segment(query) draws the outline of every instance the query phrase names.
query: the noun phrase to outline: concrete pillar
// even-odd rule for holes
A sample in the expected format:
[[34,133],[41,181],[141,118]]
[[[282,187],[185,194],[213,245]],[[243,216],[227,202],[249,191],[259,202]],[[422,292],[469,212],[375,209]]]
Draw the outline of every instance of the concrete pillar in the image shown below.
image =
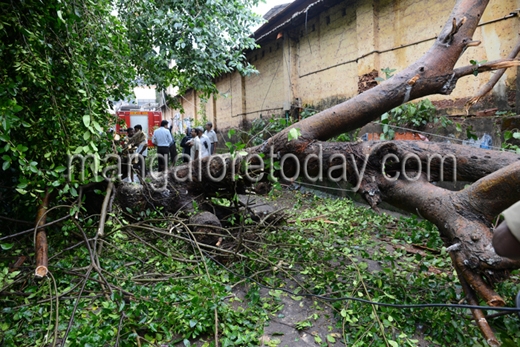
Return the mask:
[[358,1],[356,7],[357,38],[358,56],[358,76],[371,72],[373,69],[380,70],[379,54],[374,52],[379,48],[378,16],[377,9],[379,0],[371,0],[369,1]]
[[295,98],[299,96],[296,94],[298,78],[296,67],[296,53],[297,49],[296,44],[289,36],[287,32],[283,32],[283,49],[282,56],[283,74],[282,81],[284,81],[283,89],[284,93],[283,104],[284,111],[289,111],[293,103]]

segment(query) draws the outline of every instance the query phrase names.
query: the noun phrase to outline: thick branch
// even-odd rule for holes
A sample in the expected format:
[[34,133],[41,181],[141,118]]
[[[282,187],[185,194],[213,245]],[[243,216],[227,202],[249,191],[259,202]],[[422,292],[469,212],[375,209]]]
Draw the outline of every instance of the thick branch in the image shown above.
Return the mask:
[[510,206],[519,201],[520,187],[520,160],[485,177],[473,184],[460,194],[470,202],[473,210],[490,220]]

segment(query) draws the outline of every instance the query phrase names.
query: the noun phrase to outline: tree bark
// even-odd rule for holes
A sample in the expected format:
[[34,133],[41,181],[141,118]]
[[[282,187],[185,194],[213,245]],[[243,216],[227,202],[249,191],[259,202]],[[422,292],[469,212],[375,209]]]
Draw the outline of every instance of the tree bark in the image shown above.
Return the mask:
[[43,278],[47,275],[48,271],[48,246],[46,234],[45,229],[41,227],[46,224],[46,212],[48,208],[49,204],[50,194],[46,191],[44,197],[38,209],[36,220],[36,224],[35,245],[36,262],[35,277],[39,279]]

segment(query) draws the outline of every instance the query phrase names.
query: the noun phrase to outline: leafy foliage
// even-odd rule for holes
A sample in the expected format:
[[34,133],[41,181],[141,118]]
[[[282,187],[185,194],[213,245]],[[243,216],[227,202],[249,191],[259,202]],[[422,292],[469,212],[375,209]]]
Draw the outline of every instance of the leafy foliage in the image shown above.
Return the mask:
[[120,0],[118,4],[118,13],[128,29],[128,37],[132,47],[130,58],[145,83],[157,85],[159,89],[164,89],[170,85],[177,86],[181,94],[191,88],[208,93],[216,91],[212,80],[221,74],[235,70],[246,75],[255,71],[245,58],[244,50],[257,47],[249,29],[262,19],[250,10],[259,0],[234,0],[230,1],[220,0],[198,1],[179,0],[159,1],[143,1],[131,2]]
[[[190,242],[183,221],[149,210],[122,217],[123,213],[114,214],[107,221],[103,252],[99,259],[102,276],[93,268],[82,292],[85,274],[91,263],[89,252],[78,233],[83,231],[91,240],[97,231],[97,218],[81,215],[78,221],[71,220],[48,229],[67,237],[50,239],[49,249],[53,255],[51,270],[56,281],[56,291],[51,280],[33,282],[30,267],[23,267],[14,272],[8,272],[9,258],[0,259],[0,289],[2,296],[0,335],[7,346],[42,345],[53,342],[53,329],[61,339],[71,323],[67,346],[114,345],[117,339],[120,346],[150,346],[182,342],[186,345],[212,346],[217,311],[219,339],[222,346],[258,346],[266,321],[280,319],[284,308],[283,297],[295,301],[295,305],[306,303],[309,316],[295,323],[294,329],[313,334],[317,347],[340,341],[349,346],[417,346],[420,340],[430,346],[462,345],[485,346],[480,333],[467,310],[434,308],[422,309],[407,309],[373,306],[349,300],[342,300],[330,303],[312,295],[320,295],[332,298],[353,297],[394,304],[456,303],[462,300],[463,293],[437,229],[431,223],[412,217],[396,218],[386,214],[379,215],[346,199],[326,199],[297,192],[291,203],[296,209],[287,217],[293,220],[285,226],[262,228],[258,225],[244,231],[244,235],[254,233],[259,239],[252,243],[243,238],[245,246],[234,260],[223,265],[211,259]],[[500,316],[489,320],[504,345],[513,346],[520,342],[516,316]],[[520,281],[516,270],[509,281],[498,285],[497,290],[508,302],[513,302]],[[31,236],[12,244],[2,244],[13,256],[32,255]],[[330,333],[320,335],[313,332],[318,321],[327,311],[331,313]],[[58,321],[55,317],[55,299],[59,298]],[[267,342],[274,346],[280,343],[279,337]],[[272,199],[279,201],[282,193],[278,192]]]
[[29,194],[34,199],[45,190],[60,190],[67,193],[72,189],[66,182],[64,176],[67,154],[92,154],[99,158],[109,151],[109,143],[106,131],[111,122],[107,109],[109,98],[122,98],[127,91],[132,74],[125,66],[129,48],[121,34],[123,29],[118,19],[111,14],[110,1],[88,2],[84,1],[68,4],[58,1],[51,1],[44,4],[38,1],[5,2],[0,5],[0,59],[4,62],[0,68],[0,154],[2,158],[2,168],[10,177],[19,194]]
[[[199,2],[180,0],[162,2],[148,1],[119,1],[115,12],[113,2],[108,0],[94,1],[81,0],[72,3],[55,0],[45,2],[31,0],[0,3],[0,59],[4,62],[0,68],[0,156],[2,160],[2,187],[14,186],[16,190],[1,188],[7,202],[14,200],[25,206],[32,206],[45,191],[52,193],[57,191],[61,197],[77,197],[79,185],[92,182],[103,167],[105,155],[115,153],[108,129],[117,122],[108,114],[109,101],[124,99],[135,84],[144,82],[163,88],[173,84],[183,92],[191,87],[208,93],[215,90],[211,78],[222,73],[237,70],[243,73],[251,73],[255,69],[246,61],[243,50],[255,47],[247,29],[260,20],[250,9],[258,0],[236,1],[215,0]],[[96,164],[89,164],[84,180],[73,174],[69,183],[66,178],[68,155],[91,156]]]
[[504,131],[504,141],[502,144],[502,149],[507,150],[514,151],[518,154],[520,154],[520,147],[516,144],[509,143],[508,141],[513,139],[518,140],[520,140],[520,132],[516,131],[512,131],[506,130],[508,131]]
[[429,123],[437,123],[440,121],[443,127],[445,127],[453,123],[444,116],[440,117],[436,116],[436,109],[429,99],[423,99],[416,103],[412,103],[412,102],[401,105],[382,115],[380,121],[383,126],[383,133],[381,136],[381,140],[390,140],[394,138],[395,132],[390,125],[395,125],[401,127],[418,128],[422,127]]

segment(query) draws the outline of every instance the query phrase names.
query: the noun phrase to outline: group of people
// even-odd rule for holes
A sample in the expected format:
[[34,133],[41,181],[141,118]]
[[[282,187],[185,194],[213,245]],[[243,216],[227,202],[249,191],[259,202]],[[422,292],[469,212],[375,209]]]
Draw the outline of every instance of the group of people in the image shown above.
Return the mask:
[[218,140],[212,124],[211,122],[207,122],[205,126],[206,130],[205,131],[200,127],[186,129],[186,136],[182,140],[180,145],[183,149],[183,158],[184,162],[188,162],[191,160],[201,159],[208,156],[216,154],[216,148]]
[[[187,162],[212,155],[216,154],[216,147],[218,142],[216,133],[211,122],[207,122],[205,126],[205,131],[200,127],[186,129],[186,135],[182,140],[180,145],[183,149],[183,161]],[[168,121],[163,120],[160,127],[154,131],[152,141],[157,147],[157,153],[163,156],[158,159],[159,167],[159,171],[164,171],[167,164],[167,158],[169,157],[174,165],[177,158],[177,153],[175,141],[168,126]]]

